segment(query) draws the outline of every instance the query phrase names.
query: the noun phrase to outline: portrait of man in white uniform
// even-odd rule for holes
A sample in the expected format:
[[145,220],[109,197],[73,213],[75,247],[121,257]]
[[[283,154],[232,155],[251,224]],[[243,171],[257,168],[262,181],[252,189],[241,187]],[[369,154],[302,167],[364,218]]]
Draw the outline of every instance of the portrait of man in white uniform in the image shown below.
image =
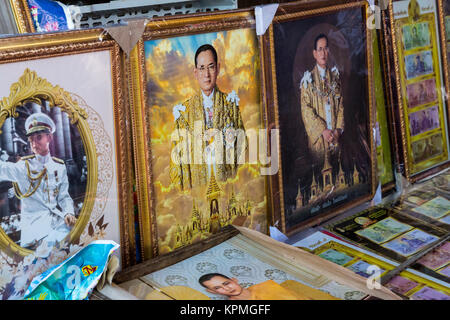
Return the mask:
[[9,181],[13,183],[14,194],[20,201],[20,228],[21,232],[19,245],[25,248],[34,249],[45,240],[50,246],[62,240],[67,236],[77,220],[74,211],[74,204],[69,192],[69,185],[66,166],[63,160],[53,157],[50,152],[50,147],[56,127],[54,121],[44,113],[39,112],[29,115],[25,122],[25,129],[28,142],[33,153],[22,157],[16,162],[0,161],[0,181]]

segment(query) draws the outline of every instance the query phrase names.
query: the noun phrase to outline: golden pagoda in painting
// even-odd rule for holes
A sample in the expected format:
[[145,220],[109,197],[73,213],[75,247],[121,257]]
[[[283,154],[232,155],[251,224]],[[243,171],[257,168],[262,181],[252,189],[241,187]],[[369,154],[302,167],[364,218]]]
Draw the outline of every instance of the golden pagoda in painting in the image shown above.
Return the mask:
[[219,198],[221,194],[221,191],[219,187],[215,178],[214,170],[211,165],[211,175],[206,195],[210,210],[210,217],[209,232],[213,234],[217,232],[220,228],[219,204]]
[[[319,177],[317,180],[313,169],[312,181],[310,187],[310,196],[307,204],[312,204],[326,199],[333,193],[344,189],[350,186],[355,185],[360,183],[359,175],[355,164],[352,176],[352,181],[349,185],[346,181],[343,169],[339,160],[339,170],[333,182],[333,169],[329,161],[327,153],[325,156],[324,166]],[[298,181],[298,190],[295,203],[295,209],[299,209],[306,205],[304,195],[303,197],[300,185],[300,181]]]
[[210,235],[217,232],[220,228],[229,224],[237,217],[246,217],[251,216],[253,208],[250,200],[239,200],[239,193],[238,195],[232,187],[231,195],[227,202],[226,210],[221,210],[220,205],[220,200],[223,194],[222,190],[216,180],[214,172],[211,167],[211,174],[206,193],[206,198],[208,209],[203,212],[199,209],[198,200],[193,199],[191,215],[190,221],[184,226],[177,224],[174,236],[174,240],[172,250],[192,243],[198,240],[206,238]]

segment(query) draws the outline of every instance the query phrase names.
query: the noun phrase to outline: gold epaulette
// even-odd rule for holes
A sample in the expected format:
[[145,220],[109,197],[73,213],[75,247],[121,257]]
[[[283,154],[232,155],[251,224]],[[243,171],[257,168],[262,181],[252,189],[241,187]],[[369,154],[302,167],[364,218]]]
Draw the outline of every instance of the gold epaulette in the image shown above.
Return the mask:
[[33,155],[29,155],[27,156],[21,157],[21,160],[29,160],[35,158],[35,157],[34,153]]
[[58,163],[63,164],[64,164],[64,160],[54,157],[52,157],[53,160]]

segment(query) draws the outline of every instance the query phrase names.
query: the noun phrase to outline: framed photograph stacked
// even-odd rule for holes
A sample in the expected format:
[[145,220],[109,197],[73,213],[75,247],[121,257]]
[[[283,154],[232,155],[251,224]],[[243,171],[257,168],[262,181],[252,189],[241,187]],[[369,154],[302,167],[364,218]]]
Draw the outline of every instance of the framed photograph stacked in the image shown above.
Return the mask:
[[[317,232],[293,245],[301,248],[332,262],[345,267],[366,278],[372,277],[382,277],[399,265],[398,263],[330,236],[322,232]],[[440,280],[434,278],[410,268],[402,271],[385,284],[384,286],[396,293],[413,300],[450,300],[450,289],[448,284]],[[442,266],[448,265],[448,253],[449,243],[448,242],[431,255],[422,258],[420,262],[432,267],[438,266],[444,270]]]
[[449,162],[448,122],[447,114],[448,110],[445,92],[449,92],[446,82],[447,59],[444,53],[445,45],[439,26],[443,25],[442,0],[406,0],[404,1],[395,1],[390,4],[390,23],[392,31],[394,61],[397,80],[397,95],[399,107],[398,113],[399,127],[402,144],[402,154],[404,165],[404,174],[411,182],[423,178],[448,166]]
[[20,298],[34,276],[63,260],[92,241],[98,239],[113,240],[121,245],[119,252],[122,268],[134,263],[133,201],[131,192],[133,183],[132,160],[129,111],[126,107],[126,95],[121,51],[115,41],[106,38],[99,40],[101,29],[48,35],[35,35],[0,39],[0,73],[9,76],[0,78],[0,145],[1,149],[0,174],[0,250],[0,297],[4,299]]
[[264,107],[261,97],[261,64],[254,17],[249,9],[215,14],[200,14],[183,17],[158,19],[148,24],[141,40],[130,56],[133,94],[133,123],[137,177],[138,198],[143,254],[146,259],[195,243],[216,233],[223,227],[232,223],[267,233],[270,210],[267,189],[267,177],[261,174],[261,162],[258,157],[258,145],[266,148],[267,134],[264,123]]
[[[340,237],[349,240],[359,246],[375,252],[380,255],[401,263],[406,261],[411,257],[426,249],[430,246],[437,243],[448,234],[448,231],[437,226],[430,224],[425,221],[391,208],[379,207],[373,207],[359,213],[326,226],[328,230]],[[434,277],[449,282],[446,277],[428,269],[421,271]]]
[[323,221],[371,198],[377,183],[376,164],[376,152],[372,133],[375,121],[372,64],[372,31],[366,27],[367,2],[362,1],[332,1],[334,2],[305,4],[293,3],[280,5],[272,24],[264,36],[263,45],[268,105],[268,127],[278,129],[279,153],[279,173],[271,177],[274,224],[285,233],[289,234]]

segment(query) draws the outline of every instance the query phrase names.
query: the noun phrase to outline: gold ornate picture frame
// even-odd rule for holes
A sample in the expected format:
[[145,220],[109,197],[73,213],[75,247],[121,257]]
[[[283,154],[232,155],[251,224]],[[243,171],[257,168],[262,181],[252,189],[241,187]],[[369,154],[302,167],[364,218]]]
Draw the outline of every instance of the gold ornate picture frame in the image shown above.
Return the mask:
[[14,18],[17,27],[18,33],[32,33],[37,32],[33,22],[30,10],[28,5],[27,0],[9,0],[9,1]]
[[445,41],[443,34],[443,3],[439,0],[407,0],[392,2],[389,7],[390,25],[392,32],[392,44],[393,60],[396,78],[396,97],[399,107],[396,115],[401,146],[399,151],[404,167],[404,174],[407,179],[413,182],[419,180],[444,168],[448,167],[449,163],[448,102],[444,92],[448,92],[447,69],[447,58],[443,52]]
[[[261,97],[259,48],[255,30],[255,21],[251,10],[238,10],[211,14],[201,14],[154,20],[148,24],[142,38],[130,55],[131,84],[133,99],[132,105],[136,176],[142,253],[145,260],[197,242],[210,236],[231,222],[267,233],[269,212],[266,177],[260,174],[260,162],[237,163],[237,153],[243,142],[248,150],[259,143],[249,136],[250,131],[263,142],[265,138],[264,123],[264,108]],[[211,161],[199,154],[200,163],[182,162],[193,158],[177,157],[193,140],[201,143],[199,152],[210,152],[207,146],[219,145],[221,135],[229,148],[231,163],[224,157],[222,163]],[[205,115],[201,104],[203,88],[196,76],[215,74],[212,110]],[[218,60],[207,67],[196,66],[195,52],[204,44],[213,46]],[[200,128],[197,136],[189,140],[194,132],[192,128]],[[214,54],[210,46],[202,55]],[[212,140],[204,139],[210,132],[214,132]],[[205,122],[206,116],[210,116],[211,122]]]
[[[1,207],[0,252],[2,285],[0,292],[2,298],[21,297],[28,283],[39,270],[61,262],[69,255],[94,240],[101,239],[113,240],[120,245],[121,268],[135,264],[135,245],[133,191],[134,176],[132,164],[131,138],[129,125],[130,113],[126,103],[127,94],[123,66],[122,53],[116,42],[106,37],[101,39],[101,30],[80,31],[38,36],[34,35],[0,39],[0,71],[8,76],[0,80],[0,107],[1,139],[0,188]],[[45,141],[40,147],[36,141]]]
[[[279,129],[279,173],[271,177],[270,183],[273,209],[273,224],[285,233],[290,234],[322,222],[372,198],[377,184],[376,155],[373,132],[375,120],[375,101],[373,89],[372,54],[372,32],[366,25],[367,3],[363,1],[331,1],[311,4],[293,3],[280,5],[277,13],[263,39],[264,70],[268,110],[268,127]],[[328,58],[321,68],[325,76],[319,80],[319,67],[315,60],[315,44],[321,41]],[[332,142],[324,140],[321,132],[334,132]],[[328,104],[330,112],[325,111]]]

